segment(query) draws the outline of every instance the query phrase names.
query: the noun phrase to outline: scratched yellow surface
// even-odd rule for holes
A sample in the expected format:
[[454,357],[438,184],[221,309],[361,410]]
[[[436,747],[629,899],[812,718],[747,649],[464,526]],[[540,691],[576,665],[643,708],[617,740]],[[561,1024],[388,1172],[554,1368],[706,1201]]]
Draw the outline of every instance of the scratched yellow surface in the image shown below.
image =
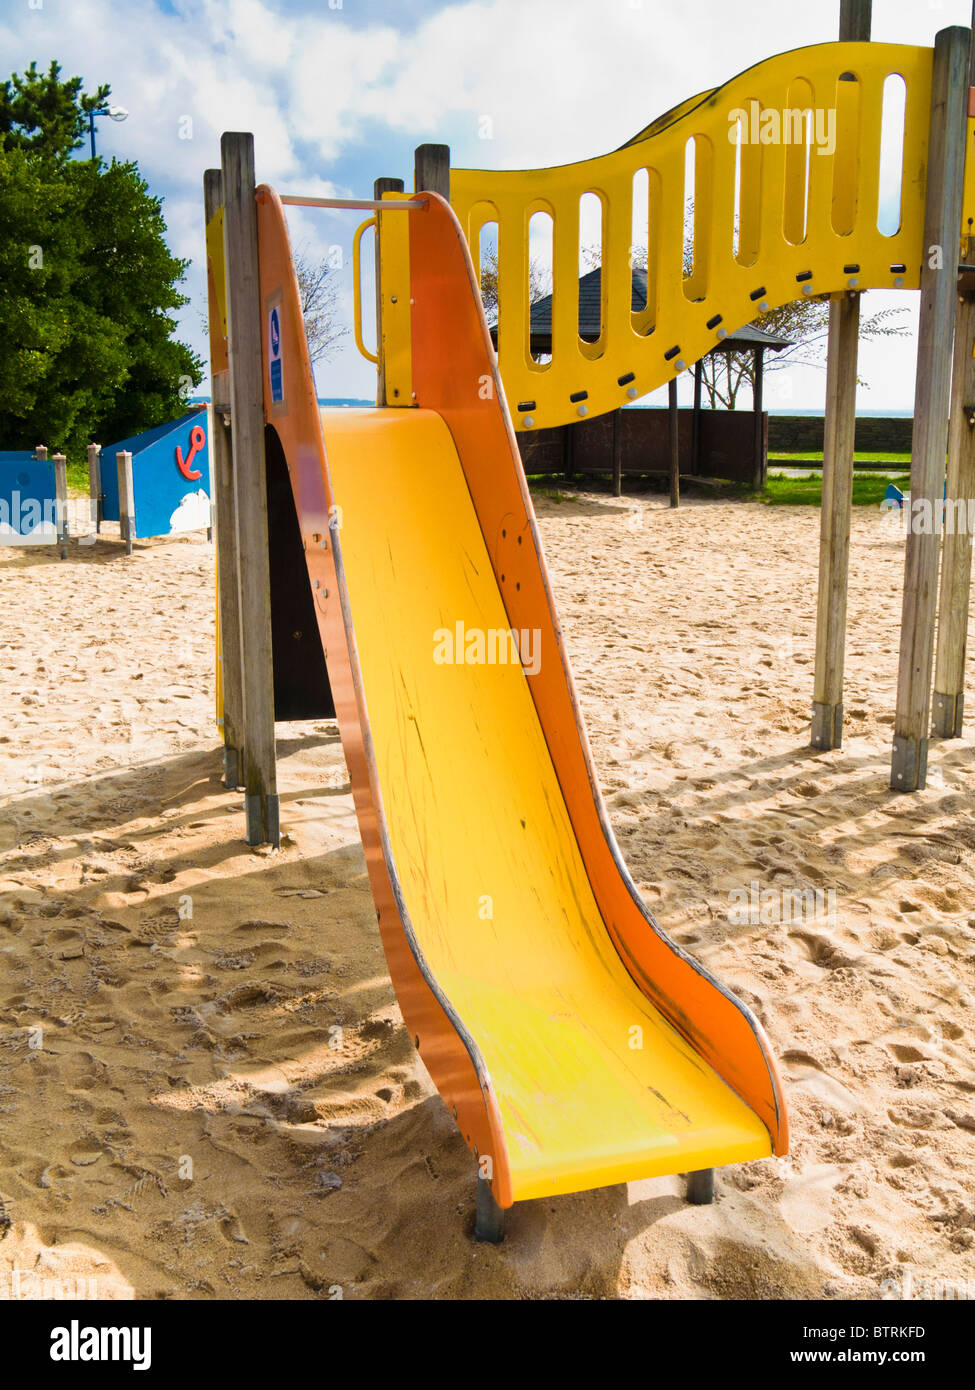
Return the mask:
[[437,631],[506,629],[505,613],[451,436],[439,414],[421,410],[353,411],[322,411],[326,449],[342,520],[341,542],[389,837],[406,907],[429,968],[479,1047],[497,1092],[509,1150],[515,1200],[763,1157],[772,1150],[763,1124],[643,997],[623,968],[600,919],[522,669],[516,664],[447,664],[434,661]]

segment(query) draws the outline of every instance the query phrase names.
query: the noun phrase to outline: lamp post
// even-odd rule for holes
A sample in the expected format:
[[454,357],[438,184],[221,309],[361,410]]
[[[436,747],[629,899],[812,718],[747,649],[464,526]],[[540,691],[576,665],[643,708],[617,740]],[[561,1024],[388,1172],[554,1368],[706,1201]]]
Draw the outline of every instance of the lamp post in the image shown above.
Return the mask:
[[129,113],[126,108],[115,105],[89,109],[89,130],[91,157],[92,162],[96,157],[95,124],[95,117],[105,115],[117,122],[125,121]]

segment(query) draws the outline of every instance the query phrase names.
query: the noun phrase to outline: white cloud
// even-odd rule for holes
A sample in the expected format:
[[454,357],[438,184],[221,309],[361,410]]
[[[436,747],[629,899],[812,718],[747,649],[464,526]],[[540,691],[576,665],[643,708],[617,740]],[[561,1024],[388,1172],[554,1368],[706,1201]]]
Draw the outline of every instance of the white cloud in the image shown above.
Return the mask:
[[[202,348],[198,311],[203,302],[201,182],[204,169],[218,163],[221,130],[253,130],[259,178],[293,192],[369,196],[375,175],[402,172],[412,145],[428,139],[450,143],[456,165],[530,167],[594,156],[616,146],[665,109],[774,52],[835,37],[837,8],[753,0],[745,7],[701,0],[694,6],[664,5],[656,0],[473,0],[424,11],[390,0],[378,22],[363,21],[352,5],[301,7],[272,0],[177,0],[166,7],[101,0],[48,1],[40,11],[4,0],[0,37],[8,66],[17,70],[58,57],[66,74],[80,73],[90,88],[105,80],[131,115],[125,123],[99,122],[100,152],[138,160],[154,192],[162,192],[174,251],[197,261],[187,285],[195,301],[182,316],[186,333]],[[946,0],[939,6],[893,0],[873,8],[876,40],[930,44],[940,27],[970,22],[968,0]],[[863,402],[910,407],[913,396],[913,342],[896,341],[863,349],[877,386]],[[354,223],[348,218],[288,213],[296,238],[323,249],[338,240],[348,248]],[[335,394],[370,394],[374,375],[350,350],[324,372]],[[811,405],[822,400],[821,373],[796,378],[796,401]],[[479,122],[489,116],[493,139],[479,139]]]

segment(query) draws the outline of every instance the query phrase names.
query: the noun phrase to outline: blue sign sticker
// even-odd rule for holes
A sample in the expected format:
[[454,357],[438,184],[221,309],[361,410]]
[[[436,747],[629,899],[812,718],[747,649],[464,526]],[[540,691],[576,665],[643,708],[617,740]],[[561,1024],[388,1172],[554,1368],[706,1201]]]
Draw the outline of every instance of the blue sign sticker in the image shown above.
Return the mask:
[[283,384],[283,370],[280,315],[280,306],[275,306],[269,312],[269,364],[271,399],[274,404],[284,400]]

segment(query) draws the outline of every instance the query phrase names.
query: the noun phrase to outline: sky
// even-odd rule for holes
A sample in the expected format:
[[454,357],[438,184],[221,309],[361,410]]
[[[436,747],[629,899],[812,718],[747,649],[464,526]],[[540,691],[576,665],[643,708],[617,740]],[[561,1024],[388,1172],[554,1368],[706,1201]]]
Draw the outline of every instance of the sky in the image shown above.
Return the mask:
[[[98,154],[137,162],[153,193],[162,198],[171,249],[189,261],[179,333],[206,359],[202,183],[204,169],[218,166],[222,130],[253,130],[258,178],[284,193],[369,198],[376,176],[400,177],[412,187],[412,149],[427,140],[450,145],[455,167],[530,168],[572,162],[613,150],[663,111],[776,52],[836,38],[839,0],[684,0],[331,0],[0,0],[0,51],[12,72],[58,60],[65,76],[82,76],[87,91],[108,82],[113,100],[129,112],[125,122],[98,121]],[[904,307],[909,337],[862,343],[858,409],[910,409],[913,405],[917,293],[865,295],[863,316],[890,305]],[[873,40],[931,45],[939,28],[971,22],[971,0],[873,0]],[[362,213],[290,210],[291,239],[316,257],[342,247],[342,315],[352,328],[351,238]],[[321,396],[373,398],[375,370],[355,352],[350,333],[341,351],[316,373]],[[826,373],[798,366],[768,378],[765,404],[771,409],[822,408]],[[369,275],[363,283],[365,323],[374,322]]]

